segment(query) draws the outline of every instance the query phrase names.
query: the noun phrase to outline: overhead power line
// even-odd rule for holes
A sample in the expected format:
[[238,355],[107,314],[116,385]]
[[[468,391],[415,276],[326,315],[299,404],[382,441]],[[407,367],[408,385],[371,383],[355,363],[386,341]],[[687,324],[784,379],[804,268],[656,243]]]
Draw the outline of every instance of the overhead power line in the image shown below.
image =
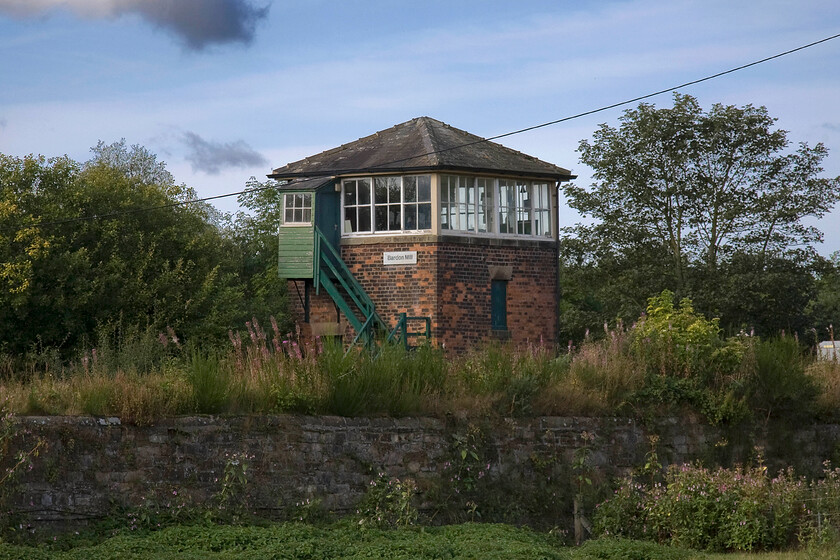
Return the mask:
[[569,121],[640,101],[707,81],[761,64],[829,41],[840,37],[840,33],[758,60],[736,67],[661,90],[569,116],[486,138],[439,150],[429,152],[421,155],[385,163],[376,167],[381,167],[417,158],[462,148],[519,134]]
[[[446,148],[407,158],[395,160],[380,164],[374,167],[384,167],[410,160],[500,139],[569,121],[637,102],[724,76],[804,50],[840,37],[839,33],[822,39],[736,67],[650,93],[621,101],[583,112],[505,133]],[[25,229],[101,219],[109,219],[139,213],[193,204],[276,188],[275,185],[267,185],[224,194],[170,203],[156,206],[139,208],[103,214],[97,214],[60,220],[45,221],[30,225],[25,228],[5,228],[1,231],[18,231]]]

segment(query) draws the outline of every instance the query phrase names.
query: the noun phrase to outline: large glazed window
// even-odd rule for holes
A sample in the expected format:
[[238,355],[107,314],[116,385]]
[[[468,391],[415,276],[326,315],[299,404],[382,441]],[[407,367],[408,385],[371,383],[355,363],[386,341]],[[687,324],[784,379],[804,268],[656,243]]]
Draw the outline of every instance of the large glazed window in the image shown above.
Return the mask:
[[417,175],[415,176],[380,176],[372,178],[346,179],[342,182],[344,226],[343,231],[348,234],[418,231],[432,229],[431,188],[431,175]]
[[312,197],[311,193],[286,193],[284,196],[284,224],[293,225],[299,224],[304,225],[311,224],[312,218]]
[[382,176],[348,179],[342,181],[343,232],[350,235],[365,234],[419,232],[431,230],[436,212],[441,233],[536,237],[544,238],[552,236],[551,198],[553,183],[520,179],[441,174],[439,184],[439,200],[437,206],[432,208],[431,175]]
[[551,235],[549,183],[543,182],[534,182],[521,179],[474,177],[443,175],[441,179],[441,229],[481,234],[491,234],[546,237]]

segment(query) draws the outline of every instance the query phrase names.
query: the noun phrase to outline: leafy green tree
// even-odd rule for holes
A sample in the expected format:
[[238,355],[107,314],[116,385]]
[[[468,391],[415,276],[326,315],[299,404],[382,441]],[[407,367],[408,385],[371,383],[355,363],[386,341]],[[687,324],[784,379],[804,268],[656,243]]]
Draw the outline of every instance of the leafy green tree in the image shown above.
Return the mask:
[[[239,212],[233,225],[232,234],[239,248],[241,273],[248,280],[247,287],[249,299],[260,303],[268,312],[271,301],[280,300],[285,306],[286,290],[286,281],[278,276],[278,230],[282,208],[282,196],[276,188],[277,182],[271,180],[261,183],[252,176],[246,184],[246,191],[238,197],[238,202],[248,212]],[[280,325],[281,329],[291,329],[293,325],[288,314],[284,314]]]
[[831,258],[822,262],[816,273],[815,295],[808,305],[808,311],[813,323],[816,341],[828,340],[833,330],[835,340],[840,339],[840,251],[832,253]]
[[187,339],[202,343],[226,340],[227,329],[240,327],[254,315],[285,317],[284,292],[261,286],[262,276],[244,265],[243,251],[227,218],[205,203],[194,202],[195,192],[183,185],[178,185],[155,156],[140,146],[127,147],[123,141],[108,145],[100,143],[93,149],[94,157],[83,166],[66,158],[0,157],[0,227],[2,262],[0,277],[5,289],[0,294],[0,343],[6,352],[21,353],[36,345],[71,350],[94,339],[98,330],[130,326],[165,331],[168,326]]
[[[599,280],[589,276],[586,290],[602,292],[601,296],[641,301],[666,286],[682,297],[691,295],[703,312],[713,314],[720,297],[747,292],[734,279],[750,277],[758,294],[744,304],[762,309],[721,308],[724,327],[755,320],[758,327],[776,328],[772,320],[800,305],[800,316],[809,296],[807,288],[801,297],[780,301],[789,289],[800,294],[797,283],[809,274],[815,258],[814,243],[821,239],[822,233],[802,220],[823,217],[840,198],[840,178],[821,178],[821,163],[828,153],[822,144],[811,147],[803,143],[791,151],[786,131],[776,129],[765,107],[713,105],[706,113],[692,96],[675,94],[673,108],[658,109],[646,103],[625,112],[618,127],[602,124],[591,139],[580,142],[581,161],[593,168],[595,182],[590,189],[569,185],[564,188],[569,205],[596,221],[567,228],[564,243],[570,249],[566,264],[577,262],[603,273]],[[784,322],[791,325],[803,322],[787,316]],[[606,308],[613,313],[617,305],[607,302]]]

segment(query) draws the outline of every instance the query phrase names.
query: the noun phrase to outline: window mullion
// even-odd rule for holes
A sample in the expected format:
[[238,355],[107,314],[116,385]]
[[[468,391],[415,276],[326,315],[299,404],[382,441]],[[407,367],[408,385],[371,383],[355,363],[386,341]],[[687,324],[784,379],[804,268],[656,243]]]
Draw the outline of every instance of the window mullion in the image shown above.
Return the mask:
[[541,211],[542,205],[540,189],[539,183],[532,182],[531,191],[531,204],[532,208],[531,225],[531,235],[534,236],[538,235],[537,222],[538,222],[537,217]]

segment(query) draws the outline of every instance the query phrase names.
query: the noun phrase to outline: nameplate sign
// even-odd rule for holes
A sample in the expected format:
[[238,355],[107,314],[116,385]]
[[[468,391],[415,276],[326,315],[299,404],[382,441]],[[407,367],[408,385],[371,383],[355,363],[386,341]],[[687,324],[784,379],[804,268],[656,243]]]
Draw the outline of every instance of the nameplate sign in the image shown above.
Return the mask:
[[402,251],[400,252],[383,252],[383,259],[384,265],[417,265],[417,251]]

